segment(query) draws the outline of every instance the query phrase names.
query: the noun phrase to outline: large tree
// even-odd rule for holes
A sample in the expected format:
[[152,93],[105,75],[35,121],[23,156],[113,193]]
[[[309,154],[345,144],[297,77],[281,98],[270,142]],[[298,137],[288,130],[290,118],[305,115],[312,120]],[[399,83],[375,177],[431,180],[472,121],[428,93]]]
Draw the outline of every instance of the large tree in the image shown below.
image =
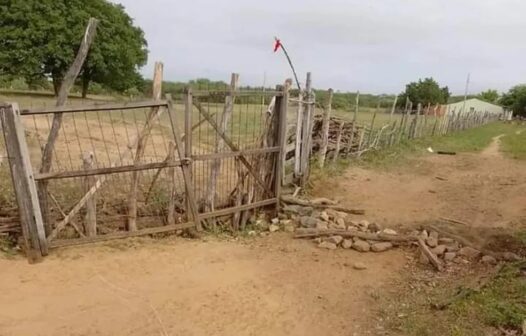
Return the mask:
[[416,82],[412,82],[406,85],[406,89],[400,96],[399,100],[399,104],[405,104],[405,100],[408,98],[413,104],[415,106],[420,103],[424,106],[429,104],[433,105],[438,104],[444,104],[448,101],[450,94],[449,90],[447,86],[441,88],[437,82],[432,78],[424,78],[426,79],[421,79]]
[[497,102],[499,99],[499,94],[497,90],[489,89],[488,90],[481,92],[478,96],[479,99],[492,103],[497,103]]
[[120,5],[113,4],[105,0],[5,0],[0,5],[0,16],[3,20],[0,24],[0,74],[19,76],[25,78],[28,83],[43,78],[51,78],[56,93],[60,85],[63,77],[74,58],[84,32],[85,26],[91,16],[99,19],[97,34],[81,74],[81,79],[84,96],[91,81],[96,82],[116,90],[123,91],[134,86],[139,78],[138,68],[146,63],[147,57],[146,41],[142,30],[134,26],[132,20]]
[[526,84],[523,84],[512,87],[507,93],[503,94],[499,102],[506,107],[514,111],[514,115],[518,115],[526,117]]

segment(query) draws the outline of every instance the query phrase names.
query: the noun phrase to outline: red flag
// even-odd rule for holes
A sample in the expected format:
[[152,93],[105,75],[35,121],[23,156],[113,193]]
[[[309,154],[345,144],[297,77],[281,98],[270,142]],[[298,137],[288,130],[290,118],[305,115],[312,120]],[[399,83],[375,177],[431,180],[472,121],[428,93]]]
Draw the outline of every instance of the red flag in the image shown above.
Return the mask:
[[274,52],[276,52],[281,46],[282,48],[281,41],[279,39],[275,38]]

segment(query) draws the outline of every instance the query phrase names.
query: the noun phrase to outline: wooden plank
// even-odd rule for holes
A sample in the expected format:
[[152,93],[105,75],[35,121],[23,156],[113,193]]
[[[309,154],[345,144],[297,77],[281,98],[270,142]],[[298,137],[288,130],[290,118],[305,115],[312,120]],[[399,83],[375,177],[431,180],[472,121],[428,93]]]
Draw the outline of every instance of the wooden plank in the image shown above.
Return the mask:
[[[189,212],[187,213],[190,221],[195,223],[198,230],[202,230],[201,222],[198,217],[198,210],[194,192],[193,183],[189,169],[188,165],[182,165],[182,171],[185,188],[187,203],[189,207]],[[176,146],[177,153],[180,159],[183,157],[182,146],[182,142],[181,138],[177,124],[175,112],[172,101],[170,95],[167,95],[169,117],[174,138]]]
[[[145,170],[156,169],[161,169],[182,166],[183,162],[179,160],[166,160],[162,162],[138,164],[136,165],[129,165],[113,167],[95,168],[91,169],[61,172],[52,172],[44,174],[35,174],[35,180],[44,180],[68,178],[81,177],[99,175],[105,175]],[[91,187],[96,184],[96,181]]]
[[[205,110],[197,100],[194,100],[193,103],[196,107],[200,113],[205,118],[218,134],[218,135],[224,139],[225,143],[229,146],[231,150],[235,152],[239,152],[240,150],[226,134],[219,132],[219,126],[206,110]],[[245,166],[255,180],[263,189],[271,197],[273,193],[261,178],[245,156],[241,155],[240,154],[239,159]]]
[[307,71],[306,80],[306,104],[303,115],[302,136],[301,158],[300,169],[300,186],[305,186],[307,182],[309,177],[310,165],[310,156],[312,148],[312,132],[314,112],[314,96],[312,90],[312,82],[311,73]]
[[21,115],[37,115],[55,113],[64,113],[87,112],[109,111],[120,110],[125,110],[146,108],[161,107],[166,106],[166,100],[147,100],[145,101],[138,101],[118,103],[103,103],[87,104],[75,106],[67,106],[49,107],[37,109],[26,109],[21,112]]
[[[192,157],[193,140],[192,131],[194,128],[192,127],[193,113],[192,114],[193,106],[193,92],[189,87],[184,97],[185,110],[184,111],[184,123],[185,133],[183,138],[184,140],[184,148],[185,158],[189,158]],[[189,197],[186,197],[185,205],[187,214],[192,214],[192,205]],[[187,168],[190,181],[193,181],[193,162],[191,159]],[[201,230],[201,223],[202,222],[198,221],[198,229]],[[196,206],[195,212],[198,213],[197,204]],[[193,220],[195,220],[195,213],[192,217]]]
[[[96,197],[92,197],[86,204],[85,224],[84,225],[86,234],[89,238],[97,235],[96,224]],[[92,169],[93,165],[94,153],[90,152],[83,154],[83,166],[84,170]],[[84,184],[86,191],[90,191],[89,190],[94,182],[94,176],[85,176]]]
[[[240,97],[241,96],[256,96],[267,97],[282,96],[283,93],[279,91],[267,90],[245,90],[236,92],[236,96]],[[192,90],[193,96],[196,97],[225,97],[230,95],[230,90]]]
[[33,177],[33,172],[23,126],[19,113],[19,109],[17,104],[13,104],[7,108],[3,107],[0,110],[1,123],[3,130],[6,148],[9,159],[10,170],[18,206],[22,232],[29,262],[37,262],[41,260],[43,255],[47,255],[47,247],[43,222],[36,186]]
[[322,131],[321,129],[322,141],[321,146],[319,154],[319,168],[323,168],[325,163],[327,150],[329,139],[329,130],[331,110],[332,108],[333,90],[329,88],[328,93],[328,99],[326,108],[324,109],[322,121]]
[[[98,24],[98,20],[94,18],[90,18],[78,51],[75,59],[64,76],[57,97],[56,107],[65,105],[69,92],[82,68],[90,47],[95,37],[96,29]],[[53,157],[53,152],[56,140],[57,140],[62,123],[63,113],[54,113],[52,123],[48,138],[43,150],[40,171],[42,173],[46,173],[50,171]],[[47,190],[48,182],[43,180],[39,185],[38,191],[42,209],[42,213],[45,227],[48,233],[51,229],[51,220],[49,214],[48,194]]]
[[262,154],[275,153],[280,151],[280,146],[275,146],[273,147],[261,148],[236,151],[219,153],[203,154],[193,155],[192,158],[193,161],[204,161],[216,159],[229,158],[243,156],[259,155]]
[[101,242],[111,240],[128,238],[132,237],[136,237],[158,233],[162,233],[186,229],[195,227],[195,222],[189,222],[187,223],[169,225],[158,227],[141,229],[133,232],[125,231],[90,237],[74,239],[70,239],[56,240],[50,243],[50,248],[56,248],[86,244],[91,243]]
[[[274,192],[277,199],[280,197],[283,183],[284,172],[285,154],[287,124],[288,104],[289,96],[290,82],[286,81],[283,87],[283,96],[276,98],[276,108],[275,110],[278,114],[276,119],[277,123],[277,135],[276,143],[279,148],[276,161],[275,169]],[[279,202],[276,202],[277,207],[276,212],[279,213]]]
[[[140,176],[140,171],[133,171],[132,174],[130,190],[128,197],[128,220],[127,224],[129,232],[137,230],[136,219],[137,221],[137,198]],[[143,157],[150,129],[153,125],[146,123],[138,139],[134,160],[135,165],[139,164]],[[161,62],[155,62],[153,85],[152,91],[153,99],[160,99],[162,91],[163,65]],[[158,113],[159,107],[154,107],[150,112],[148,120],[154,115]]]
[[272,198],[270,199],[264,200],[235,207],[227,208],[210,212],[199,214],[199,219],[202,220],[217,217],[223,216],[230,215],[236,212],[248,210],[266,206],[274,205],[278,202],[278,198]]
[[298,106],[296,120],[295,142],[294,171],[294,178],[301,178],[301,168],[302,146],[303,120],[304,100],[304,94],[300,89],[298,100]]

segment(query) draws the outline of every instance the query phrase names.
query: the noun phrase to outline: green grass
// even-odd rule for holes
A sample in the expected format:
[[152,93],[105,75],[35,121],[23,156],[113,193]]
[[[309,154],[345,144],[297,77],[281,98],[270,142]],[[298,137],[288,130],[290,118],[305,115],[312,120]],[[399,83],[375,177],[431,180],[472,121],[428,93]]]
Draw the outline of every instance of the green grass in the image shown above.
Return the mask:
[[518,129],[514,132],[507,133],[507,135],[501,139],[501,149],[504,154],[510,157],[515,159],[526,160],[526,125],[521,127],[517,126]]

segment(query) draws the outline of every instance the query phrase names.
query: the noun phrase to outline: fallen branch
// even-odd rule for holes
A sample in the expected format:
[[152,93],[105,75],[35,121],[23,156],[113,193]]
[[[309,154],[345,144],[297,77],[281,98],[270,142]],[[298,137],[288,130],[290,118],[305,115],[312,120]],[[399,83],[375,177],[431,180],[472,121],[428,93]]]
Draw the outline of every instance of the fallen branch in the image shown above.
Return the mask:
[[456,155],[456,152],[448,151],[438,151],[435,153],[442,155]]
[[314,238],[326,236],[338,235],[345,238],[350,238],[355,237],[366,240],[378,241],[401,242],[409,242],[416,241],[417,237],[401,235],[392,235],[379,233],[379,234],[368,233],[359,231],[335,230],[302,229],[298,229],[296,234],[294,237],[295,239],[310,238]]
[[458,224],[459,224],[468,226],[469,224],[465,222],[455,219],[444,217],[440,217],[438,218],[444,221]]
[[420,238],[418,238],[417,241],[420,248],[422,252],[436,269],[439,271],[443,271],[443,267],[442,263],[434,253],[430,251],[425,242]]
[[[337,205],[331,204],[324,204],[331,200],[323,199],[316,199],[312,201],[304,200],[287,195],[280,196],[281,201],[285,203],[311,207],[317,208],[332,209],[338,211],[345,212],[350,214],[361,215],[365,215],[365,210],[361,209],[352,209]],[[330,201],[333,202],[335,201]]]

